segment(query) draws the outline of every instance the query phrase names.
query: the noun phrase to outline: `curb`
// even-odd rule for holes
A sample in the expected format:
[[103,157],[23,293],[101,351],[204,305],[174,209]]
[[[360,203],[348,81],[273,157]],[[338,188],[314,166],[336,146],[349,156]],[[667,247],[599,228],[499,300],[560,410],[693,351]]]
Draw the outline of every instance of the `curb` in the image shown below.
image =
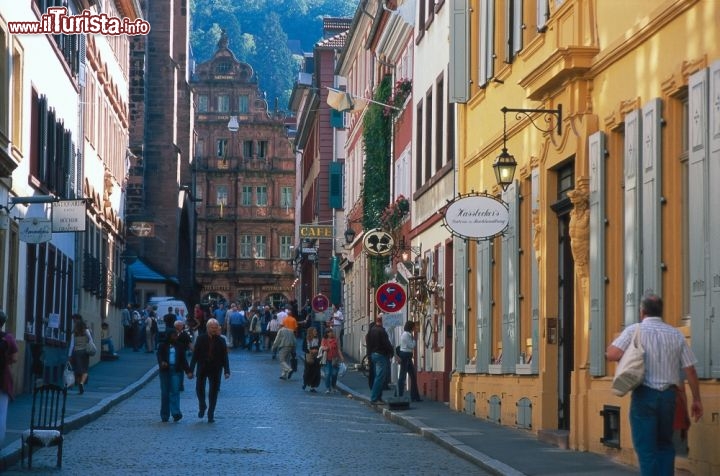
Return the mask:
[[382,413],[387,420],[405,427],[472,463],[493,474],[501,476],[525,476],[525,474],[508,465],[466,445],[442,431],[428,427],[423,427],[417,419],[379,406],[371,405],[369,397],[354,391],[350,388],[338,381],[337,385],[341,390],[354,399],[362,401],[376,411]]
[[[127,399],[136,393],[146,385],[150,380],[156,376],[159,371],[156,365],[143,376],[133,383],[127,386],[119,392],[111,395],[103,399],[92,407],[74,414],[66,419],[64,425],[65,435],[73,430],[78,429],[100,417],[116,405]],[[4,448],[0,453],[0,472],[16,464],[20,460],[21,452],[21,444],[19,439]]]

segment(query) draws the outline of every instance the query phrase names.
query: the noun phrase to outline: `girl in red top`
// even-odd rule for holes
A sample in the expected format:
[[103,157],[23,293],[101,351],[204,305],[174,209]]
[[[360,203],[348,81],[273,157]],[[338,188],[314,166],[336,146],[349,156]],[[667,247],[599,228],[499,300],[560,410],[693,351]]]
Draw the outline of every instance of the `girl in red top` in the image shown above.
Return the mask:
[[340,362],[344,362],[344,357],[340,348],[339,343],[331,327],[325,331],[324,337],[321,343],[320,351],[323,356],[322,361],[325,368],[325,379],[326,393],[328,394],[333,391],[338,392],[336,385],[337,383],[338,369]]

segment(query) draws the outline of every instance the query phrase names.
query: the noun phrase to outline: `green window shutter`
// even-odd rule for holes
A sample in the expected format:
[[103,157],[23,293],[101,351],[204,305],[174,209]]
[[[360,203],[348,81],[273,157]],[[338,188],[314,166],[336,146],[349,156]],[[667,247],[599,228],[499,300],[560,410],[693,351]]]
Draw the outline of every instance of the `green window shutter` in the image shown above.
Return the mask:
[[467,248],[467,244],[466,240],[458,237],[454,237],[453,243],[455,258],[455,264],[454,289],[459,290],[454,295],[456,312],[455,321],[454,343],[455,349],[455,368],[461,371],[465,371],[465,367],[468,362],[467,335],[467,316],[468,314],[467,293],[462,290],[467,290],[468,280],[468,275],[466,271],[468,269]]
[[[710,337],[712,345],[710,349],[710,359],[712,363],[710,371],[712,378],[720,379],[720,321],[716,313],[720,312],[720,220],[717,211],[720,207],[720,162],[720,119],[717,114],[709,114],[709,124],[708,131],[712,131],[709,135],[710,142],[708,183],[714,185],[708,188],[708,202],[709,248],[710,260],[709,267],[712,277],[712,291],[710,295],[710,309],[713,309],[713,319],[707,321],[711,328]],[[717,61],[710,66],[709,79],[709,98],[720,98],[720,61]],[[717,113],[718,101],[714,99],[710,109]],[[714,214],[709,212],[715,210]]]
[[329,204],[330,208],[343,209],[343,162],[329,162]]
[[588,140],[590,177],[589,194],[590,220],[589,284],[590,292],[590,375],[595,376],[604,376],[606,372],[605,344],[606,322],[605,316],[606,308],[605,303],[606,277],[605,263],[606,249],[605,245],[606,227],[605,223],[606,213],[605,207],[606,175],[605,134],[600,131],[591,135]]
[[476,261],[477,265],[476,294],[476,298],[475,309],[477,310],[476,361],[477,373],[487,373],[491,358],[492,352],[492,319],[491,315],[492,307],[492,249],[490,240],[484,240],[477,243]]
[[624,281],[625,289],[624,300],[625,306],[624,321],[626,326],[639,321],[638,304],[642,287],[639,261],[640,255],[641,231],[639,227],[639,212],[641,208],[641,198],[638,192],[640,169],[640,163],[639,150],[641,133],[639,112],[635,110],[625,116],[624,171],[624,182],[625,186],[624,195]]
[[469,54],[468,50],[469,42],[469,27],[468,0],[451,0],[450,25],[450,33],[449,92],[449,98],[450,102],[459,103],[466,103],[469,97]]
[[[532,294],[531,301],[531,327],[532,349],[531,374],[539,374],[539,346],[540,342],[539,335],[540,330],[539,307],[539,296],[540,292],[539,281],[539,268],[536,256],[535,247],[531,245],[531,290]],[[540,185],[540,171],[538,167],[531,170],[531,202],[532,210],[533,220],[538,219],[540,211],[539,207]],[[534,222],[531,220],[531,238],[535,238]]]
[[519,201],[517,184],[513,182],[503,194],[505,202],[509,205],[509,226],[502,239],[502,302],[503,306],[502,313],[503,327],[502,331],[503,353],[501,368],[502,373],[515,373],[519,357],[518,342],[520,333],[519,304],[519,249],[518,245]]
[[642,232],[642,279],[643,289],[662,296],[662,274],[661,265],[662,261],[661,244],[662,233],[661,222],[661,162],[662,102],[657,97],[645,105],[642,110],[642,201],[642,213],[640,225]]
[[330,109],[330,123],[331,127],[335,128],[344,129],[344,112],[339,111],[334,109]]

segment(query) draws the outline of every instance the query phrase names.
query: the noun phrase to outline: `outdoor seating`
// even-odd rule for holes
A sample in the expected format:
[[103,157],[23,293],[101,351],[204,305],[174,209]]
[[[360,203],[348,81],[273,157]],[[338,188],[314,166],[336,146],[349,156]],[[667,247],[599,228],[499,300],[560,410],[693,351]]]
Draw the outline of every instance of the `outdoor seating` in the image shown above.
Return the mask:
[[66,404],[67,388],[52,384],[45,384],[34,387],[30,427],[21,434],[21,465],[24,466],[26,446],[28,451],[28,468],[32,468],[33,447],[57,446],[57,469],[62,467],[62,452],[64,436],[64,423]]

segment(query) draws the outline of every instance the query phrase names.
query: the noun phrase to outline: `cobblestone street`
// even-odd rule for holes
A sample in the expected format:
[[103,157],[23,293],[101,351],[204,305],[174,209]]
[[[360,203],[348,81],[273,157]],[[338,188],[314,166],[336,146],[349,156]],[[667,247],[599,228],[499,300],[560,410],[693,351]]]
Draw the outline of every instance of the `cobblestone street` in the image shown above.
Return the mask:
[[309,393],[301,390],[301,376],[296,374],[290,382],[280,380],[277,361],[271,361],[269,353],[251,354],[244,350],[231,352],[232,377],[222,382],[214,424],[198,418],[193,381],[186,381],[180,404],[184,417],[179,423],[161,423],[159,412],[160,385],[157,377],[138,393],[100,418],[66,436],[62,471],[54,469],[55,448],[41,449],[35,453],[32,471],[15,466],[7,474],[147,474],[246,474],[261,475],[290,474],[405,475],[486,474],[478,467],[398,425],[389,422],[364,403],[340,394]]

